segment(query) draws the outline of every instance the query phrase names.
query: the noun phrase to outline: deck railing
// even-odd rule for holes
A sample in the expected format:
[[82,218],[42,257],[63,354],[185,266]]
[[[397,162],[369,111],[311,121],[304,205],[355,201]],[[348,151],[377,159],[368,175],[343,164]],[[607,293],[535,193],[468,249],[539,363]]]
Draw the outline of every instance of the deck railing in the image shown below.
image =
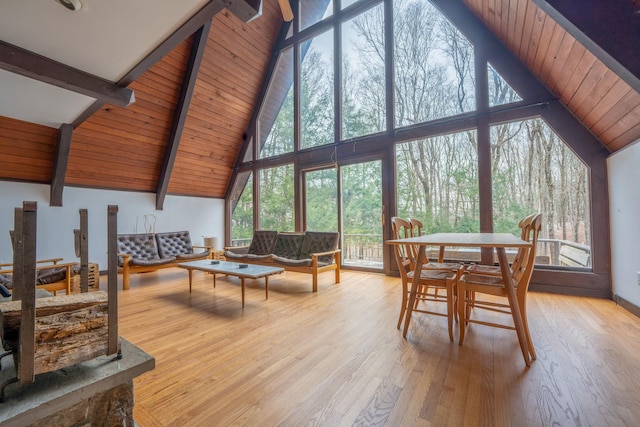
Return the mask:
[[[342,252],[343,264],[352,266],[375,267],[382,268],[384,257],[384,246],[381,234],[344,234],[342,242]],[[555,239],[539,239],[536,260],[537,265],[550,265],[559,266],[564,264],[560,262],[560,255],[564,245],[583,252],[588,255],[589,261],[591,250],[589,246],[565,240]],[[480,262],[480,250],[476,248],[451,248],[446,251],[445,258]],[[251,238],[232,240],[232,246],[241,246],[250,244]],[[431,258],[437,257],[439,249],[433,248],[427,251],[427,256]],[[508,256],[513,257],[517,251],[508,251]],[[585,267],[591,267],[590,262]]]

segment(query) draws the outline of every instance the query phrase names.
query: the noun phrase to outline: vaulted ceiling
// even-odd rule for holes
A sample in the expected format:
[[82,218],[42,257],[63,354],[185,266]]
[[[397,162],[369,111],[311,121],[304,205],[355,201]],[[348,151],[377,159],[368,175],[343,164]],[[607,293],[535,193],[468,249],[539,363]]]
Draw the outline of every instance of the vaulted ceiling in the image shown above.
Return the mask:
[[[261,17],[245,22],[255,11],[255,0],[230,2],[198,0],[174,2],[168,0],[110,1],[81,0],[83,8],[77,12],[67,11],[53,0],[2,3],[0,9],[0,179],[52,184],[52,199],[60,198],[65,185],[223,198],[260,93],[283,20],[276,0],[263,0]],[[637,8],[630,0],[618,0],[618,7],[597,7],[602,1],[590,0],[579,8],[568,8],[565,0],[466,0],[462,1],[612,153],[640,139],[640,71],[633,41],[640,39]],[[607,28],[597,28],[601,21]]]

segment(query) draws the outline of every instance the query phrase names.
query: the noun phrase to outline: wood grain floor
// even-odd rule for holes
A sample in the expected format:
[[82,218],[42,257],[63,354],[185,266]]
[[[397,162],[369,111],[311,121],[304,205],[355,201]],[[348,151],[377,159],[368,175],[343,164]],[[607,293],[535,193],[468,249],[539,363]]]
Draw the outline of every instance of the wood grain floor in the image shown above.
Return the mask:
[[290,272],[270,278],[269,300],[265,300],[263,281],[247,281],[246,307],[241,309],[239,280],[218,277],[216,290],[209,275],[195,272],[193,293],[189,296],[187,272],[177,268],[133,276],[130,290],[119,292],[120,335],[156,357],[156,369],[135,379],[135,418],[141,426],[604,426],[640,426],[640,319],[608,300],[529,293],[529,319],[538,358],[527,370],[514,332],[471,324],[462,347],[448,339],[446,318],[416,314],[406,341],[396,326],[400,300],[399,278],[344,271],[341,285],[332,284],[332,274],[321,274],[318,294],[311,293],[310,276]]

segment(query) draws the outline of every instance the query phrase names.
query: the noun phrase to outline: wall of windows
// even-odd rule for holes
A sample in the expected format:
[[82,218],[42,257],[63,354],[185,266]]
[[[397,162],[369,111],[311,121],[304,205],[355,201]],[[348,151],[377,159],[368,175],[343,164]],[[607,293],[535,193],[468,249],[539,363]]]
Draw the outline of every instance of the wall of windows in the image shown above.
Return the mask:
[[[349,2],[342,0],[303,2],[286,38],[276,49],[280,58],[270,78],[257,125],[249,127],[247,141],[257,141],[255,160],[239,165],[239,173],[251,171],[259,177],[259,197],[254,208],[255,226],[265,229],[298,230],[324,228],[335,219],[322,220],[317,200],[304,200],[324,193],[315,184],[329,178],[302,171],[341,168],[373,158],[380,159],[382,217],[411,216],[424,220],[426,232],[449,231],[499,231],[518,233],[517,221],[531,212],[542,211],[545,224],[541,238],[549,248],[538,264],[556,268],[553,276],[536,271],[533,278],[576,286],[587,277],[577,274],[557,275],[560,270],[593,274],[587,286],[608,287],[608,225],[593,224],[594,204],[606,200],[606,174],[602,174],[605,158],[599,154],[600,145],[524,67],[487,30],[480,28],[471,12],[444,0],[365,0]],[[590,262],[578,269],[558,262],[559,240],[590,252]],[[388,221],[382,229],[380,243],[391,236]],[[385,270],[391,271],[391,250],[384,257]],[[275,174],[282,180],[269,185]],[[339,219],[335,227],[345,227]]]

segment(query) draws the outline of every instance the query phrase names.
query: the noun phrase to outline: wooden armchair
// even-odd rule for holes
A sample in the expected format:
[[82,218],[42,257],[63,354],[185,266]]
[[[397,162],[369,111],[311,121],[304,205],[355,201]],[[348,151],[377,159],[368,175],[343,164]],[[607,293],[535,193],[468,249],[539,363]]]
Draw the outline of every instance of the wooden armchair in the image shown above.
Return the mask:
[[[73,262],[63,263],[61,258],[54,258],[36,261],[36,289],[44,289],[56,295],[58,291],[65,291],[67,295],[71,294],[71,283],[73,275],[76,274],[77,263]],[[13,264],[8,263],[4,264],[0,264],[0,283],[4,285],[7,289],[12,289],[12,282]]]

